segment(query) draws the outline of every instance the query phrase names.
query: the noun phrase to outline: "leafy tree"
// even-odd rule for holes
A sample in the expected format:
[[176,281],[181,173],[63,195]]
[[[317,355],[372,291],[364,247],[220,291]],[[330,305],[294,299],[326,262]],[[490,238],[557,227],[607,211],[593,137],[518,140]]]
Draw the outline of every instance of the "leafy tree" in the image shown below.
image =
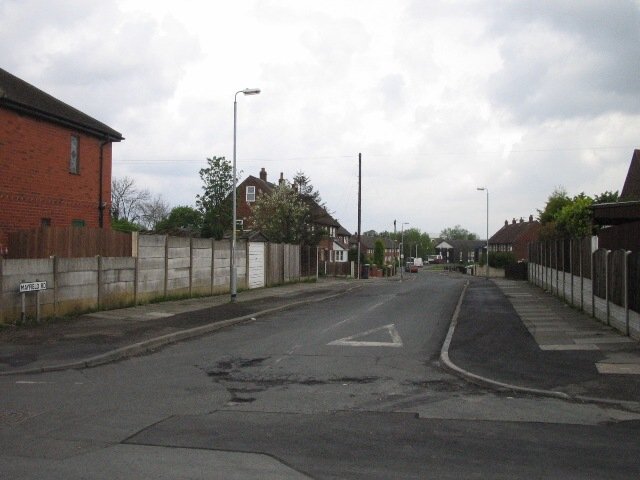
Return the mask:
[[544,210],[538,210],[540,223],[543,225],[554,221],[557,214],[563,207],[571,203],[571,200],[568,196],[564,187],[557,186],[547,200]]
[[376,240],[375,244],[374,245],[374,258],[373,260],[374,264],[375,264],[379,266],[383,266],[385,262],[384,261],[384,254],[385,250],[383,242],[380,240]]
[[317,244],[319,232],[311,232],[310,227],[310,211],[308,206],[293,188],[285,183],[278,185],[269,195],[263,194],[257,199],[252,208],[252,220],[255,228],[265,234],[273,242],[296,244],[300,243],[310,245]]
[[[414,256],[422,257],[423,258],[435,251],[433,243],[428,233],[424,232],[417,228],[411,228],[404,231],[404,241],[403,256],[404,258]],[[396,230],[395,234],[392,232],[385,231],[379,233],[378,236],[390,238],[396,241],[399,249],[402,239],[402,232]],[[418,253],[416,256],[416,246]]]
[[158,223],[156,229],[158,231],[164,233],[176,235],[194,235],[199,234],[202,228],[202,214],[200,211],[188,206],[179,206],[173,208],[167,217],[167,218]]
[[203,220],[201,233],[203,237],[213,237],[220,240],[223,236],[225,229],[230,229],[233,217],[232,204],[232,198],[229,194],[233,191],[233,171],[232,164],[223,157],[207,158],[208,167],[199,170],[199,174],[203,182],[203,193],[196,196],[196,204],[202,215]]
[[478,240],[479,238],[477,234],[470,232],[459,225],[455,225],[454,227],[450,227],[443,229],[440,233],[440,237],[445,240]]
[[141,227],[137,224],[126,219],[112,218],[111,222],[111,226],[112,230],[124,232],[129,232],[140,231]]
[[591,235],[592,231],[591,212],[589,208],[594,202],[591,198],[582,193],[573,198],[570,203],[566,205],[556,214],[554,219],[556,224],[556,236],[567,238],[579,238]]
[[141,218],[143,211],[143,205],[150,200],[150,194],[148,190],[144,189],[139,189],[135,184],[135,180],[130,177],[126,176],[121,178],[113,178],[111,188],[111,217],[115,220],[125,220],[132,223],[138,222]]
[[614,203],[619,201],[619,192],[617,191],[613,192],[609,191],[605,191],[599,195],[595,195],[593,203],[595,204],[608,203]]

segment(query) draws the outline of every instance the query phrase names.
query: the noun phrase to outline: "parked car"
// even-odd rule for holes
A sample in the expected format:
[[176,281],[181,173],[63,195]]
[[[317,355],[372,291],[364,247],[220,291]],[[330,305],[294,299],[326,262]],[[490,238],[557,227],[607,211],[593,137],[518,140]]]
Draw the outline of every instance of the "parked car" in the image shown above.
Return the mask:
[[418,271],[418,267],[412,262],[407,262],[405,267],[405,271],[408,272],[413,273],[417,273]]

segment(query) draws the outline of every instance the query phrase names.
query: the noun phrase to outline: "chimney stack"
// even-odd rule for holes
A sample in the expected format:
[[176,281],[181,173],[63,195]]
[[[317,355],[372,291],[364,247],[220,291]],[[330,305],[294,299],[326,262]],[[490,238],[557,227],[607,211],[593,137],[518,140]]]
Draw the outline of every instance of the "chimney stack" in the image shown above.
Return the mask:
[[282,185],[285,181],[283,176],[283,172],[280,173],[279,185]]
[[264,181],[267,182],[267,173],[264,167],[263,166],[260,172],[259,177],[259,178]]
[[530,215],[529,218],[529,222],[533,222],[534,221],[533,216],[534,215]]

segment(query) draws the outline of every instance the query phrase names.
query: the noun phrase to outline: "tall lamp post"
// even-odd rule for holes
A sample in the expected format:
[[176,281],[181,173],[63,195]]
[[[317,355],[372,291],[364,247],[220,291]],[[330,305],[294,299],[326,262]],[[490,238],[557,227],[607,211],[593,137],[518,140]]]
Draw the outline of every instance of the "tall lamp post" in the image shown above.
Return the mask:
[[400,264],[401,280],[403,280],[404,265],[404,258],[403,254],[404,250],[404,225],[409,225],[409,222],[402,222],[401,229],[401,241],[400,260]]
[[487,187],[477,187],[477,191],[486,191],[486,217],[487,215],[486,224],[486,250],[487,254],[486,263],[486,278],[489,279],[489,191]]
[[237,268],[235,260],[236,240],[237,218],[237,211],[236,189],[237,185],[236,170],[236,158],[237,104],[237,96],[240,92],[245,95],[256,95],[260,93],[260,89],[255,88],[251,89],[247,88],[236,92],[234,96],[234,115],[233,138],[233,164],[232,173],[233,177],[232,204],[233,204],[232,208],[233,212],[232,217],[232,240],[231,247],[230,270],[230,280],[231,302],[235,304],[237,293]]

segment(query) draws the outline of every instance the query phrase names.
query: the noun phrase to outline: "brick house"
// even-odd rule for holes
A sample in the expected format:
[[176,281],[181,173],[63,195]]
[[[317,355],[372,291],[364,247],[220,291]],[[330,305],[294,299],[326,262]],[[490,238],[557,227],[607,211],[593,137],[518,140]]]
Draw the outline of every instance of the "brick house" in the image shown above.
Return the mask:
[[[344,229],[337,220],[332,217],[325,208],[310,199],[305,199],[310,209],[313,224],[312,228],[326,230],[326,236],[319,242],[321,261],[347,261],[347,256],[349,232]],[[244,230],[250,230],[253,226],[251,222],[252,204],[263,194],[269,194],[276,188],[276,184],[268,181],[267,170],[263,167],[259,173],[259,177],[250,175],[237,186],[237,217],[239,226]],[[277,184],[287,182],[281,172]],[[347,244],[343,241],[347,237]]]
[[42,226],[85,226],[110,228],[109,207],[111,192],[112,142],[123,141],[122,134],[42,91],[0,68],[0,247],[7,245],[9,233]]
[[517,222],[515,217],[510,224],[506,219],[504,226],[489,239],[489,248],[491,252],[513,252],[515,258],[517,261],[528,258],[528,244],[537,240],[541,226],[539,222],[530,215],[528,222],[521,218]]
[[[384,248],[384,258],[385,264],[392,264],[400,256],[399,244],[397,244],[391,239],[387,237],[382,237],[375,235],[371,235],[366,232],[360,237],[360,248],[362,253],[363,253],[373,261],[376,241],[380,240],[383,244]],[[357,235],[354,235],[351,240],[352,244],[352,248],[357,249]]]

